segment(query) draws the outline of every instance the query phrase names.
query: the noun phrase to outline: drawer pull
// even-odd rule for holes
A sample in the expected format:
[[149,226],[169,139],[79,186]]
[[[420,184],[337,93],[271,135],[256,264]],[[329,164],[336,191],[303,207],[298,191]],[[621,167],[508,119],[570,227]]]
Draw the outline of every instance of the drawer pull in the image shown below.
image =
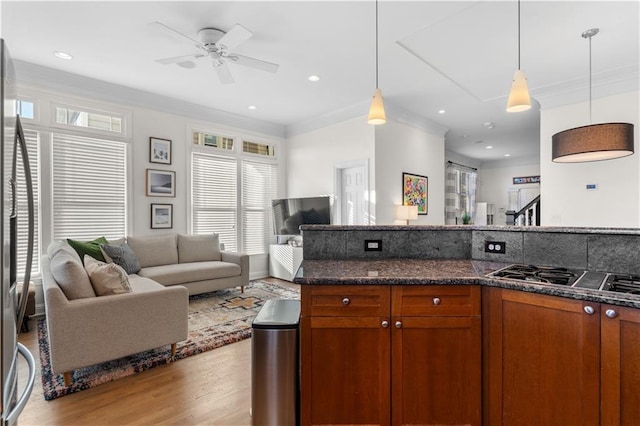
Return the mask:
[[618,315],[616,311],[612,309],[607,309],[605,313],[605,315],[609,318],[614,318]]
[[350,299],[346,297],[344,298],[343,298],[342,302],[344,306],[346,306],[350,304]]
[[437,306],[438,305],[440,305],[441,301],[441,299],[437,297],[434,297],[433,300],[433,304]]
[[386,321],[382,321],[381,326],[384,328],[388,328],[389,326],[389,322],[385,320]]
[[395,327],[399,329],[402,328],[402,322],[400,321],[396,321],[395,323]]
[[595,309],[591,306],[585,306],[584,308],[584,312],[590,315],[594,314],[595,313]]

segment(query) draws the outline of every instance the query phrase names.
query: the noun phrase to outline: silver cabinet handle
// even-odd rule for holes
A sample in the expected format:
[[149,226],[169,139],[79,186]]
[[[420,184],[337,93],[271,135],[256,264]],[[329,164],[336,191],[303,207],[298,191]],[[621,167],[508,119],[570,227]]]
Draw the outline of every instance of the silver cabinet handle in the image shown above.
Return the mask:
[[433,300],[433,304],[436,305],[440,305],[441,301],[441,299],[437,297],[434,297]]
[[350,304],[350,299],[346,297],[344,299],[343,297],[342,304],[346,306]]
[[384,328],[388,328],[389,326],[389,322],[385,320],[383,322],[382,320],[381,326]]
[[618,315],[616,311],[612,309],[608,309],[605,311],[605,315],[609,318],[614,318]]
[[396,321],[395,323],[395,327],[399,329],[402,328],[402,322],[400,321]]
[[591,306],[585,306],[584,308],[584,312],[590,315],[594,314],[595,313],[595,309]]

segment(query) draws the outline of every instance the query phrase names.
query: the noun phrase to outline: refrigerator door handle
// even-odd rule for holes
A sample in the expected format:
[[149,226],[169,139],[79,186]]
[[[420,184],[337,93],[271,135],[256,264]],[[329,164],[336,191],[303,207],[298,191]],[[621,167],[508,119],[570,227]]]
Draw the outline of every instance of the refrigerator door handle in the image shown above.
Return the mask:
[[36,370],[34,357],[25,346],[18,342],[17,347],[18,352],[24,357],[27,362],[29,369],[29,374],[26,386],[16,404],[5,419],[5,424],[12,425],[18,424],[17,423],[18,416],[21,414],[27,403],[32,391],[35,379],[35,372]]

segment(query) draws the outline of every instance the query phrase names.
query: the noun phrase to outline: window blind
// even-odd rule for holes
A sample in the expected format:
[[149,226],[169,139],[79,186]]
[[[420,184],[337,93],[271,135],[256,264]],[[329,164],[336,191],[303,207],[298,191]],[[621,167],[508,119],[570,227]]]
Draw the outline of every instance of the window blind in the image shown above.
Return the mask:
[[[35,216],[34,219],[34,248],[31,272],[32,277],[40,272],[40,187],[39,133],[34,130],[24,129],[24,132],[32,177]],[[25,270],[26,263],[28,232],[28,204],[25,177],[22,159],[19,148],[18,149],[16,176],[16,206],[18,217],[17,252],[17,273],[19,278],[22,277]]]
[[236,231],[237,215],[237,162],[235,158],[221,157],[200,152],[192,152],[192,230],[193,234],[218,233],[220,242],[224,244],[226,250],[235,252],[238,248]]
[[277,197],[277,165],[268,163],[245,160],[242,163],[242,226],[243,252],[250,254],[268,253],[268,244],[273,231],[273,220],[271,208],[271,200]]
[[89,240],[102,236],[112,240],[126,236],[127,181],[126,164],[126,143],[64,134],[52,134],[52,182],[53,204],[53,239],[69,238],[83,240]]

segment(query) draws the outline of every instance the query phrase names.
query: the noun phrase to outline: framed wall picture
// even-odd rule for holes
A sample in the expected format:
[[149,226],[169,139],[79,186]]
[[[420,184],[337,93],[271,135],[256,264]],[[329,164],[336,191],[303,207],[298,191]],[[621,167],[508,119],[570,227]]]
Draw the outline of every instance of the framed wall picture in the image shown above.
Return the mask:
[[170,140],[152,137],[149,137],[149,161],[152,163],[171,164],[172,160],[172,154],[171,149],[172,145],[172,141]]
[[146,196],[167,197],[175,197],[175,180],[176,174],[174,171],[170,171],[147,169],[146,172]]
[[424,215],[428,214],[428,177],[403,172],[402,179],[403,177],[403,205],[414,205],[418,207],[418,215]]
[[151,229],[169,229],[173,228],[173,214],[172,212],[173,208],[173,204],[151,204]]

